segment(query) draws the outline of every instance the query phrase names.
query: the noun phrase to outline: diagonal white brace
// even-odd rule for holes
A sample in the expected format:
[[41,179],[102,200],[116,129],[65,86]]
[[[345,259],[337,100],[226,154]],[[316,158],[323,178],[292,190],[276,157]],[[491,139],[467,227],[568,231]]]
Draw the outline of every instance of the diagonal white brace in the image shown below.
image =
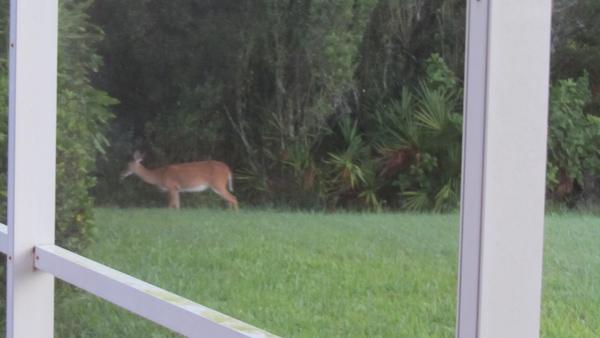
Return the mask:
[[74,253],[54,245],[42,245],[35,248],[35,268],[47,272],[62,280],[165,327],[175,332],[190,337],[219,337],[228,338],[249,337],[256,338],[276,336],[233,318],[174,294],[118,271]]

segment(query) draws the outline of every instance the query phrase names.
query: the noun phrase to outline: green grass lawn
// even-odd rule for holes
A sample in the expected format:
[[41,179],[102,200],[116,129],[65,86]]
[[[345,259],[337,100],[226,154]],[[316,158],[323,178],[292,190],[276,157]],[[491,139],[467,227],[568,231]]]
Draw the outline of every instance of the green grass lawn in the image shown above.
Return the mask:
[[[284,337],[453,337],[455,321],[458,227],[458,215],[372,214],[344,213],[333,214],[250,211],[232,212],[207,209],[174,211],[160,209],[142,210],[99,209],[96,216],[99,230],[98,239],[83,255]],[[547,217],[543,333],[547,337],[600,337],[600,218],[572,215]],[[61,285],[57,292],[56,337],[170,337],[174,334],[83,292]]]
[[570,214],[546,216],[543,288],[542,325],[542,336],[547,337],[557,338],[572,337],[585,337],[596,338],[600,337],[600,217]]

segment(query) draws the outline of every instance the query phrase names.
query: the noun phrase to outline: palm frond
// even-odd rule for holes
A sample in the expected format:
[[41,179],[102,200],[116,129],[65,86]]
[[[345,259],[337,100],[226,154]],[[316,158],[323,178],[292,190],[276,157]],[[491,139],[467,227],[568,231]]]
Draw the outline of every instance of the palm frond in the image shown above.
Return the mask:
[[444,211],[450,205],[451,205],[457,194],[455,180],[451,178],[442,186],[436,194],[434,200],[434,211],[439,212]]
[[427,209],[429,205],[429,198],[426,192],[422,191],[407,191],[400,194],[404,197],[404,206],[407,210],[414,211],[422,211]]

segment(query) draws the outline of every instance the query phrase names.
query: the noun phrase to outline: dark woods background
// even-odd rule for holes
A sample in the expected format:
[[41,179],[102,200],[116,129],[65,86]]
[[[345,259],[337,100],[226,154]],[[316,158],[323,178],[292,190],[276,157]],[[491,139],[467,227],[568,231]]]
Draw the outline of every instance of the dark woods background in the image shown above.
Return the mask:
[[[90,236],[93,198],[98,206],[164,206],[165,196],[136,179],[119,180],[118,174],[136,149],[146,152],[148,167],[193,160],[216,159],[227,162],[235,171],[235,191],[244,209],[251,206],[325,210],[346,209],[443,211],[457,209],[460,179],[465,2],[457,0],[260,0],[250,1],[228,0],[127,0],[61,0],[59,54],[59,100],[57,186],[57,236],[62,245],[79,248]],[[591,0],[555,1],[548,173],[548,196],[551,201],[572,207],[594,204],[599,195],[597,184],[600,138],[600,20],[600,3]],[[222,205],[209,193],[183,196],[184,206]],[[6,108],[0,110],[0,158],[6,159]],[[4,0],[1,15],[4,39],[0,45],[6,55],[8,1]],[[1,58],[0,90],[6,91],[6,57]],[[0,178],[0,201],[5,201],[5,176]],[[0,175],[6,175],[6,161],[1,160]],[[0,107],[6,107],[6,96],[1,96]],[[5,206],[0,209],[3,221]]]
[[[230,1],[99,1],[91,9],[94,20],[105,32],[105,40],[98,46],[106,64],[96,76],[96,84],[120,100],[109,133],[108,161],[99,162],[100,181],[95,191],[98,202],[123,206],[165,202],[154,189],[138,182],[119,182],[117,173],[136,148],[147,152],[149,166],[201,159],[220,159],[234,168],[236,191],[243,206],[255,205],[299,208],[365,208],[398,207],[447,209],[455,207],[458,178],[460,134],[460,84],[455,74],[462,74],[464,10],[460,1],[260,1]],[[445,133],[453,145],[451,154],[432,145],[420,144],[422,133]],[[436,126],[420,125],[415,114],[418,110]],[[444,187],[450,191],[436,201],[435,196]]]

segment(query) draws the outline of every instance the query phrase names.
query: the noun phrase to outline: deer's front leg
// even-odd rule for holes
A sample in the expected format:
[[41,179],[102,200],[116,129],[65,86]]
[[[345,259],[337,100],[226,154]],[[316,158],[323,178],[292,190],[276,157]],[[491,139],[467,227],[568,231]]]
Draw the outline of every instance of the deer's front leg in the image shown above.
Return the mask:
[[173,188],[172,188],[170,189],[169,190],[169,208],[175,209],[179,209],[180,207],[179,193],[177,189]]

